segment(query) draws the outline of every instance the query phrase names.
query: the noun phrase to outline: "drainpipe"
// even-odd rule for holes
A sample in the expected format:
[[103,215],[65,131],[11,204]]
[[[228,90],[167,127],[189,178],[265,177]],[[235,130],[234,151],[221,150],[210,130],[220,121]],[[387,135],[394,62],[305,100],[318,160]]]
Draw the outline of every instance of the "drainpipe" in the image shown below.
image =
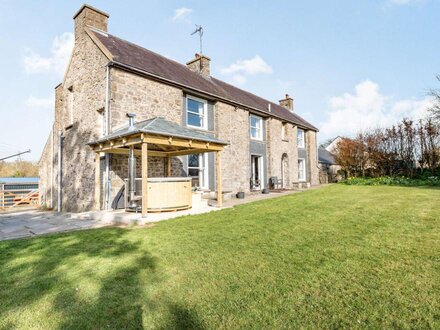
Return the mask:
[[53,206],[53,199],[54,181],[54,127],[52,127],[51,134],[51,176],[50,185],[51,189],[50,194],[50,207],[52,210]]
[[57,205],[57,212],[61,212],[61,208],[62,188],[62,138],[63,138],[61,129],[58,132],[58,182],[58,189],[57,194],[58,192]]
[[[136,207],[136,203],[134,200],[136,189],[135,185],[136,167],[136,159],[134,155],[134,148],[131,144],[129,151],[128,163],[129,175],[128,185],[129,193],[129,207],[135,209]],[[133,129],[134,127],[134,122],[135,114],[127,114],[127,116],[129,120],[129,129]]]
[[[104,132],[104,136],[109,135],[110,123],[109,105],[110,99],[110,66],[111,62],[106,65],[106,71],[105,94],[105,106],[104,113],[105,119]],[[109,173],[110,161],[110,155],[107,153],[105,153],[105,180],[106,184],[105,195],[105,209],[108,210],[110,206],[110,177]]]

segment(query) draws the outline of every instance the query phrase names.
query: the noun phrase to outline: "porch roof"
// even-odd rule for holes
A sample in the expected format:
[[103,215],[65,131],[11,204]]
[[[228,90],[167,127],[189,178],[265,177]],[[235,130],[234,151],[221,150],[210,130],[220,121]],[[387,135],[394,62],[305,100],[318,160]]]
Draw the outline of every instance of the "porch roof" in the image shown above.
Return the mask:
[[127,147],[133,146],[135,149],[143,143],[148,143],[149,154],[153,156],[175,156],[187,154],[215,151],[221,151],[225,145],[229,143],[216,138],[208,133],[184,127],[160,117],[157,117],[136,123],[132,127],[126,126],[113,132],[112,133],[97,140],[87,143],[97,152],[124,153],[128,152]]

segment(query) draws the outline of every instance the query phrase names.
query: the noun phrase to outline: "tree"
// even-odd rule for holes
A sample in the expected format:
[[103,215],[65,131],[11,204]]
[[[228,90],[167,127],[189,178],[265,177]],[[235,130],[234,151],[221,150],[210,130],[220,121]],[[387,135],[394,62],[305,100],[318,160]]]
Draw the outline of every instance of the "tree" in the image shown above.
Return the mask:
[[[433,97],[433,104],[429,110],[432,116],[432,118],[436,124],[440,125],[440,89],[431,89],[429,93],[429,95]],[[436,75],[436,79],[440,82],[440,75]]]

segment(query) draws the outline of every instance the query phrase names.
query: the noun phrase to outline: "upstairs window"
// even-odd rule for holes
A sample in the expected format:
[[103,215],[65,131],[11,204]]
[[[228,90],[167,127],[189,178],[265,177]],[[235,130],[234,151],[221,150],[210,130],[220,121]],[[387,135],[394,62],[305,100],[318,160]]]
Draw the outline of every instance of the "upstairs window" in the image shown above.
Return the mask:
[[286,140],[285,141],[288,139],[287,128],[287,123],[283,123],[282,125],[281,132],[281,136],[282,140]]
[[262,118],[254,115],[250,115],[250,135],[251,139],[258,140],[263,140],[263,122]]
[[300,148],[305,148],[305,134],[304,130],[300,129],[298,129],[297,132],[297,146]]
[[69,120],[69,126],[73,125],[74,121],[74,99],[73,86],[72,86],[68,88],[68,102]]
[[187,96],[187,126],[192,127],[203,129],[207,129],[207,101],[193,97]]

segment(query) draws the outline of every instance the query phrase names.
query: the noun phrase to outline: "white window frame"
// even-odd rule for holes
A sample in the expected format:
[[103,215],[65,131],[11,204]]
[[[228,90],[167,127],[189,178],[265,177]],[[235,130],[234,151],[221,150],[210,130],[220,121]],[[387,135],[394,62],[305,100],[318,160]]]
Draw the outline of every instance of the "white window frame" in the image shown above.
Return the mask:
[[[192,96],[187,95],[186,98],[186,125],[189,127],[203,130],[207,130],[208,128],[208,120],[207,101],[203,99],[202,99]],[[198,113],[194,113],[196,112],[189,111],[188,102],[189,98],[190,99],[197,102],[203,103],[203,114],[201,115]],[[188,114],[190,113],[202,117],[202,127],[198,126],[190,125],[188,122]]]
[[[298,127],[297,132],[297,146],[301,148],[305,148],[305,131],[303,129],[299,129]],[[300,139],[299,137],[301,134],[302,138]]]
[[[302,182],[306,181],[306,160],[303,158],[298,158],[298,179],[301,183]],[[302,164],[301,166],[299,165]],[[302,177],[301,175],[302,172]]]
[[190,155],[187,156],[187,164],[188,176],[189,174],[189,169],[194,169],[198,170],[199,176],[199,182],[202,184],[197,188],[205,189],[209,189],[209,174],[208,153],[200,153],[199,155],[198,153],[199,161],[199,165],[200,166],[196,167],[189,166],[189,157]]
[[[262,141],[263,139],[263,118],[252,114],[249,117],[249,130],[250,138],[253,140]],[[259,126],[257,123],[257,126],[252,126],[252,118],[254,118],[258,120]],[[255,128],[257,133],[257,136],[255,137],[252,136],[252,128]]]

